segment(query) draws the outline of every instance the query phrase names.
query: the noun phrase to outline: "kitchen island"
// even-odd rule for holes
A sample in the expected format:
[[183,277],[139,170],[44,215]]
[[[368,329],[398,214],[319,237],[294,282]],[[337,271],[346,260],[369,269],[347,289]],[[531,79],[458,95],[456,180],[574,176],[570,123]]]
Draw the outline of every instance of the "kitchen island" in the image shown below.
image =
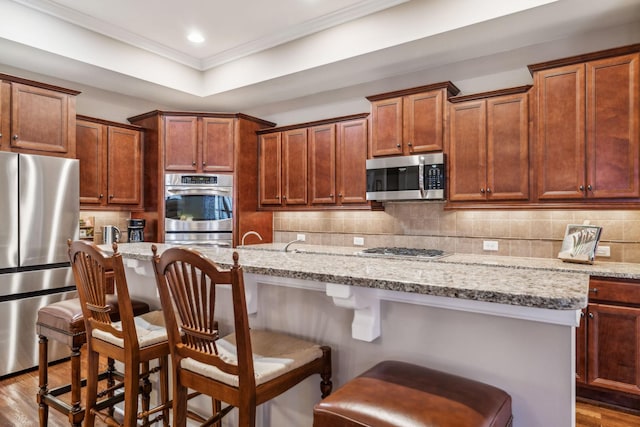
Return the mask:
[[[244,269],[252,326],[286,332],[332,346],[334,358],[334,387],[339,386],[381,360],[396,359],[431,367],[491,384],[506,390],[513,398],[514,426],[573,426],[575,422],[575,349],[574,336],[581,309],[587,305],[589,275],[608,275],[612,277],[640,277],[640,270],[633,265],[615,267],[602,264],[591,266],[568,264],[555,260],[455,255],[431,261],[355,257],[355,248],[301,247],[296,252],[283,252],[277,245],[259,246],[237,249]],[[313,404],[319,400],[318,378],[311,378],[259,409],[259,426],[311,426]],[[149,243],[121,244],[132,295],[158,306]],[[224,267],[230,266],[232,249],[200,248],[203,253]],[[227,307],[228,323],[222,322],[221,329],[229,328],[231,317]]]

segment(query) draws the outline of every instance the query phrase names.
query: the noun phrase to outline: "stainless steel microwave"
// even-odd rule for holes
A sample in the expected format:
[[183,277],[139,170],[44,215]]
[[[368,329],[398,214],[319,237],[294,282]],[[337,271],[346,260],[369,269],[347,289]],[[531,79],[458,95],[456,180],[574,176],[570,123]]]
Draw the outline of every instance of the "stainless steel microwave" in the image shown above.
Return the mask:
[[446,184],[445,163],[445,156],[442,152],[417,155],[368,159],[366,162],[367,182],[366,199],[379,201],[392,200],[444,200]]

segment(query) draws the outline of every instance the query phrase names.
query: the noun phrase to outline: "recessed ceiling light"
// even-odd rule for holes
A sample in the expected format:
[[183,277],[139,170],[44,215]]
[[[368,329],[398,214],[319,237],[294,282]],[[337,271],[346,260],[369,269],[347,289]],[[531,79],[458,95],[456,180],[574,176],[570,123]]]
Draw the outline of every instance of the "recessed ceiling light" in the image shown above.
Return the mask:
[[187,37],[189,41],[193,42],[194,43],[201,43],[205,40],[202,34],[196,31],[191,31],[193,32],[189,33]]

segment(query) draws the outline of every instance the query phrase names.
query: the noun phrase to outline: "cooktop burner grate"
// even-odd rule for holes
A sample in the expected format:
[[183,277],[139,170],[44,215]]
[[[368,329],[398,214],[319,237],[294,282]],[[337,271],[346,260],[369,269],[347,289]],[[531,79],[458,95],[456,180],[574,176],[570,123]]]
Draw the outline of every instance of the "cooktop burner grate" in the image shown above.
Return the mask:
[[444,251],[436,249],[408,248],[396,247],[376,247],[363,250],[359,253],[364,256],[396,257],[407,258],[417,258],[436,259],[447,255]]

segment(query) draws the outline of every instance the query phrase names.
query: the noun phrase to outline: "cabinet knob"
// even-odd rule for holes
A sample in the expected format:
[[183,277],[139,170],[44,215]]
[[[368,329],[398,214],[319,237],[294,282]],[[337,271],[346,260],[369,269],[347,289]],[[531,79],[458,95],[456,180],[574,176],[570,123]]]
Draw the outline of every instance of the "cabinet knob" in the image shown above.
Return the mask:
[[206,166],[206,162],[202,162],[202,166]]
[[487,193],[491,193],[491,189],[489,188],[487,188],[486,191]]
[[598,293],[598,288],[592,288],[594,289],[590,289],[589,291],[596,294]]
[[20,137],[16,134],[13,135],[13,140],[18,140],[19,138]]
[[2,133],[0,133],[0,138],[2,138]]
[[589,191],[592,191],[592,186],[590,183],[587,187],[588,192]]
[[480,191],[481,194],[484,194],[485,193],[485,189],[483,188],[481,188]]
[[589,318],[593,319],[594,317],[593,313],[589,313],[588,316]]
[[101,199],[105,196],[102,194],[101,194],[99,195],[99,199]]
[[580,316],[582,319],[585,315],[585,313],[583,312],[582,313],[581,311]]
[[343,197],[343,194],[341,193],[338,194],[339,197]]
[[329,197],[333,198],[334,196],[334,194],[332,193],[328,195],[330,196]]
[[192,163],[192,166],[196,166],[196,162],[194,160]]
[[396,147],[399,148],[401,147],[401,144],[396,144]]
[[114,197],[114,195],[112,194],[108,196],[110,197],[108,198],[113,199]]
[[282,199],[285,200],[286,200],[286,196],[282,196]]
[[410,147],[412,146],[412,143],[410,142],[409,141],[407,145]]
[[580,185],[579,188],[580,191],[584,191],[584,186],[582,185]]

